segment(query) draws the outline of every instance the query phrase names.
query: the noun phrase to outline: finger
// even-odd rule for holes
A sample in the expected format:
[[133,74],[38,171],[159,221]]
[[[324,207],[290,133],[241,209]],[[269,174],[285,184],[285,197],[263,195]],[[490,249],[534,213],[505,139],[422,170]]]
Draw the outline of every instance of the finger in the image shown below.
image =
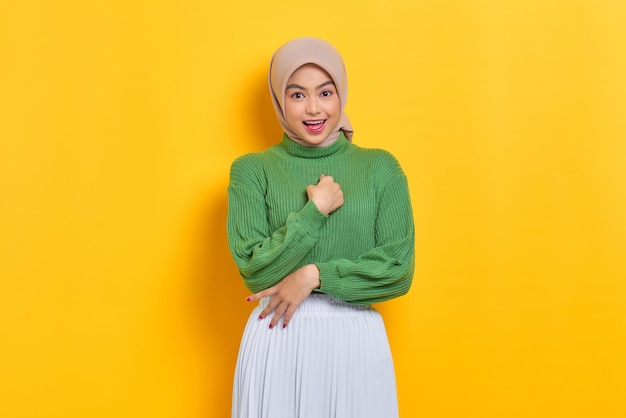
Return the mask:
[[291,319],[297,308],[292,305],[293,306],[289,306],[289,307],[286,311],[283,318],[283,328],[286,328]]
[[274,286],[269,288],[262,291],[256,293],[247,297],[246,300],[248,302],[256,301],[268,296],[270,296],[276,294],[277,290],[276,286]]
[[270,329],[275,327],[280,319],[284,314],[287,309],[287,304],[285,303],[281,303],[276,309],[269,326]]
[[273,298],[263,310],[259,316],[259,319],[262,319],[266,317],[272,312],[276,310],[281,304],[282,303],[276,299],[278,298]]

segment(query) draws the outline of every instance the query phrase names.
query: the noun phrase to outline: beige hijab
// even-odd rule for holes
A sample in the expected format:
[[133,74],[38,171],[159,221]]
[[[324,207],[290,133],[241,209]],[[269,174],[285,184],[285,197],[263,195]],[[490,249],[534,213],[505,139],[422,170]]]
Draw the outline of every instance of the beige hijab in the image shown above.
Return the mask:
[[303,37],[294,39],[281,46],[274,54],[271,60],[269,72],[269,85],[273,103],[280,124],[289,138],[298,143],[305,145],[307,144],[289,128],[284,110],[284,97],[288,79],[297,69],[306,64],[315,64],[322,68],[330,75],[339,95],[341,110],[341,115],[338,123],[329,136],[320,146],[329,146],[339,138],[341,130],[351,142],[353,131],[348,118],[344,111],[347,99],[347,76],[343,60],[338,51],[329,43],[320,39],[309,37]]

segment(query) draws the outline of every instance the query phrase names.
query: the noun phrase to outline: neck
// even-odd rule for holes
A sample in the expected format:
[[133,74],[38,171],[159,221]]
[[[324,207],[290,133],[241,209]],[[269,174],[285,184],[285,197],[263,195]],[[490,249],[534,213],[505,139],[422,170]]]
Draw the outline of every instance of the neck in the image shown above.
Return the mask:
[[298,138],[294,135],[287,135],[291,140],[303,146],[311,148],[315,148],[326,147],[332,145],[339,138],[341,134],[341,130],[331,133],[325,140],[318,144],[313,146]]

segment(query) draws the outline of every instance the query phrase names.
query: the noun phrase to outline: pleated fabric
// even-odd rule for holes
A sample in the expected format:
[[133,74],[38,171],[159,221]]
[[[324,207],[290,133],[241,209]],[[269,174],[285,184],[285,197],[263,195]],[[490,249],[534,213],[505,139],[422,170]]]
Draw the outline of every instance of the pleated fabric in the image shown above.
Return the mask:
[[270,299],[265,297],[253,311],[246,325],[239,352],[234,379],[232,413],[232,418],[393,418],[398,416],[396,387],[393,363],[385,328],[381,315],[371,307],[345,303],[325,294],[312,294],[301,304],[287,327],[283,329],[281,321],[275,329],[269,329],[270,316],[259,321],[258,316]]

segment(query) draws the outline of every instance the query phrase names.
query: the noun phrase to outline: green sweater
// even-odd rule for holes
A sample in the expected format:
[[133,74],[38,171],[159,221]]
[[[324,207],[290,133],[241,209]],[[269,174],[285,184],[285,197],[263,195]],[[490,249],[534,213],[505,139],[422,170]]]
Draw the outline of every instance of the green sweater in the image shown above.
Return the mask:
[[[254,293],[275,285],[291,272],[307,264],[316,264],[320,271],[321,286],[318,291],[347,302],[365,304],[392,299],[406,293],[411,285],[414,267],[414,226],[406,177],[395,158],[384,150],[362,148],[349,142],[342,134],[334,144],[321,148],[304,147],[283,136],[282,142],[262,152],[243,155],[233,162],[230,175],[227,230],[230,250],[246,286]],[[306,186],[317,183],[321,174],[332,176],[344,192],[344,205],[329,215],[323,215],[306,195]]]

